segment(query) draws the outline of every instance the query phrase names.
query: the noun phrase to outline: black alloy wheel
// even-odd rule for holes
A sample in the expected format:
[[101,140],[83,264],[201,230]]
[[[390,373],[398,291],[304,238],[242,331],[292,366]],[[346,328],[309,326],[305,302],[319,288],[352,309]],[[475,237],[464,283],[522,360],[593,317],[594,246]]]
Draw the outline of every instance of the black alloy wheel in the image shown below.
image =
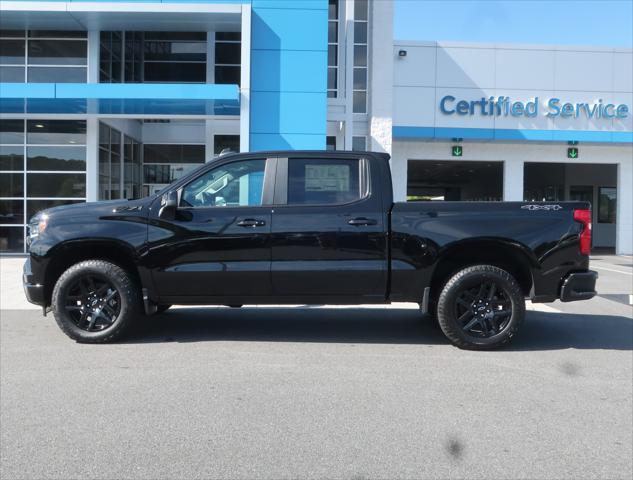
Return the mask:
[[507,344],[517,332],[525,317],[525,295],[518,283],[510,273],[498,267],[490,265],[474,265],[463,269],[454,274],[443,287],[437,302],[437,317],[439,325],[446,336],[455,346],[466,349],[493,349]]
[[77,327],[88,332],[102,331],[112,326],[120,314],[121,308],[121,297],[115,286],[106,278],[96,274],[86,274],[75,279],[74,283],[68,288],[66,295],[65,309],[70,317]]
[[115,341],[123,336],[128,331],[142,311],[142,301],[139,288],[132,273],[117,265],[105,260],[94,259],[83,261],[71,266],[59,277],[52,292],[51,305],[56,322],[65,334],[78,342],[91,343],[103,343]]
[[488,280],[470,287],[466,286],[459,292],[454,303],[455,315],[463,331],[469,335],[482,338],[489,338],[500,333],[508,326],[512,313],[512,303],[508,292],[494,280]]

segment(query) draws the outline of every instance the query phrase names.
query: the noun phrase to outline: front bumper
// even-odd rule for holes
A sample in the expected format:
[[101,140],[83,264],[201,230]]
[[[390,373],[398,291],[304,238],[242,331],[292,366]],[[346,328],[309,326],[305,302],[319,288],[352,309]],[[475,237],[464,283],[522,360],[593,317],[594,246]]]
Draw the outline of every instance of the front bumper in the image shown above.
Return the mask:
[[598,273],[594,271],[589,271],[585,272],[579,272],[571,273],[565,277],[562,284],[560,296],[560,300],[563,302],[568,302],[582,300],[586,300],[594,297],[597,293],[595,290],[596,281],[598,277]]
[[44,291],[44,285],[36,283],[32,272],[30,258],[27,258],[23,268],[23,286],[27,301],[31,303],[42,307],[46,307],[46,301]]

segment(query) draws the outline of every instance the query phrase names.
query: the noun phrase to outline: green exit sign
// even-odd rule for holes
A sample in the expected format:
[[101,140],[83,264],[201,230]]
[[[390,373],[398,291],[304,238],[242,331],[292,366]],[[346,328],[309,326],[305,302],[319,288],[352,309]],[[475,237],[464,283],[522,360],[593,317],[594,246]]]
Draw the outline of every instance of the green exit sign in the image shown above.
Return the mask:
[[463,154],[463,147],[458,145],[456,146],[452,146],[452,150],[451,152],[453,157],[461,157]]
[[574,159],[575,159],[579,157],[579,149],[576,147],[571,147],[567,149],[567,158]]

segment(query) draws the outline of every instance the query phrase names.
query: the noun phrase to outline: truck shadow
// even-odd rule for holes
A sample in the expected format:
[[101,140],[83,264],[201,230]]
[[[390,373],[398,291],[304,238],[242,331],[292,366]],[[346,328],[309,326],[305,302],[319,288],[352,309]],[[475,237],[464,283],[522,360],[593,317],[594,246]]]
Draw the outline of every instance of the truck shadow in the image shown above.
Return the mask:
[[[126,343],[200,342],[225,341],[399,344],[444,345],[448,343],[435,321],[429,317],[423,317],[415,310],[372,308],[250,308],[236,309],[191,307],[170,310],[163,314],[143,319],[133,334],[128,337]],[[601,315],[585,315],[528,311],[524,325],[516,338],[505,351],[530,351],[566,349],[570,348],[585,349],[633,350],[633,320],[625,316]]]

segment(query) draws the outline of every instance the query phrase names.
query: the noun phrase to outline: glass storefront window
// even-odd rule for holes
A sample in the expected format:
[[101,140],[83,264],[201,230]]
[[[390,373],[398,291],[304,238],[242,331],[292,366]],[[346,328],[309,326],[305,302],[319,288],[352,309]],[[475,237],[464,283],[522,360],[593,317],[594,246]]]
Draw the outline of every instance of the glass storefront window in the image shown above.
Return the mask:
[[25,81],[24,76],[24,68],[20,67],[0,66],[0,82],[5,83],[21,83]]
[[240,135],[214,135],[214,155],[219,155],[223,150],[227,149],[233,152],[240,152]]
[[0,146],[0,171],[20,171],[24,170],[24,150],[22,146],[13,146],[10,145],[6,146]]
[[367,96],[368,86],[367,82],[368,60],[368,18],[369,14],[368,9],[368,2],[365,0],[356,0],[354,4],[354,32],[353,65],[354,69],[353,78],[353,113],[367,113]]
[[86,153],[85,140],[86,122],[74,120],[41,120],[1,119],[0,124],[0,230],[0,253],[23,253],[25,245],[24,240],[24,228],[29,219],[37,212],[43,209],[68,203],[83,202],[86,196]]
[[87,33],[83,31],[45,31],[37,30],[23,31],[0,31],[0,81],[21,83],[26,81],[36,83],[62,83],[73,82],[82,83],[87,80]]
[[0,174],[0,197],[22,197],[24,193],[24,173],[8,173],[4,172]]
[[600,187],[599,191],[598,208],[598,222],[603,223],[616,224],[617,204],[617,189],[614,187]]
[[0,252],[11,253],[22,253],[24,250],[24,227],[0,227]]
[[58,171],[86,171],[86,149],[83,147],[27,147],[27,170]]
[[121,198],[121,151],[122,147],[121,142],[121,133],[117,130],[102,122],[99,125],[99,200],[108,200]]
[[0,224],[25,224],[24,213],[24,206],[22,200],[0,200]]
[[235,84],[239,85],[240,83],[241,68],[233,66],[219,66],[215,68],[215,84]]
[[339,0],[329,0],[328,11],[328,77],[327,92],[328,98],[334,98],[338,97],[338,57],[339,35],[340,22],[339,21]]
[[143,158],[145,164],[156,163],[205,163],[205,145],[159,144],[143,144],[144,153]]
[[6,40],[4,39],[0,41],[0,64],[9,65],[24,65],[25,61],[25,44],[24,40]]
[[87,64],[87,42],[72,40],[29,40],[28,45],[28,56],[29,64],[34,65],[81,65],[83,66]]
[[200,83],[206,82],[207,41],[206,32],[144,32],[144,40],[143,44],[144,60],[144,82],[167,82]]
[[130,137],[126,136],[124,138],[124,177],[123,197],[129,199],[138,198],[141,196],[140,187],[140,165],[141,161],[140,154],[140,144]]
[[215,36],[214,83],[219,84],[240,84],[241,68],[241,34],[238,32],[216,32]]
[[85,145],[86,141],[86,122],[82,120],[27,120],[27,143],[32,144],[42,144],[57,145],[70,144]]
[[86,178],[85,174],[45,173],[27,173],[27,193],[28,197],[43,197],[82,198],[86,196]]
[[355,151],[365,151],[367,150],[366,145],[366,137],[364,136],[354,136],[352,140],[352,149]]
[[87,76],[87,69],[83,67],[28,67],[28,82],[35,83],[85,83]]
[[87,39],[87,31],[78,31],[56,30],[29,30],[27,35],[31,38],[66,38]]
[[24,144],[24,120],[20,119],[19,120],[7,119],[0,119],[0,144]]

